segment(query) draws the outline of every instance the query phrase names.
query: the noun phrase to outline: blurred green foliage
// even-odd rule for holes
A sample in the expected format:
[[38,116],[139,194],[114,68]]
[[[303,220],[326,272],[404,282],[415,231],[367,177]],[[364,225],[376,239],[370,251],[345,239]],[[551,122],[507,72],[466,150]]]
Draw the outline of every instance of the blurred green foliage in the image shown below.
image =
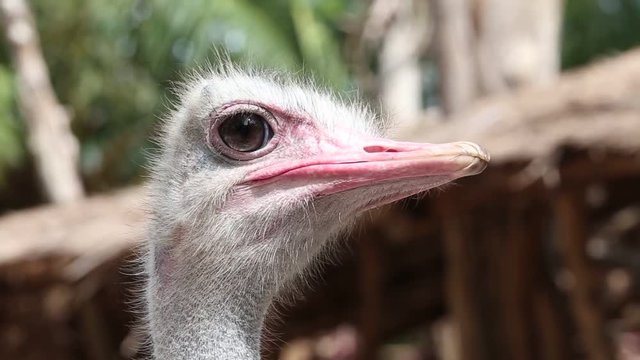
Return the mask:
[[[310,73],[331,87],[342,89],[352,86],[343,51],[345,36],[343,29],[345,21],[362,13],[366,5],[364,1],[322,0],[146,0],[32,0],[43,48],[57,95],[72,113],[74,130],[81,143],[81,170],[90,191],[98,191],[134,181],[143,173],[147,150],[153,146],[148,140],[172,94],[167,89],[173,81],[179,79],[181,71],[215,60],[215,49],[225,49],[234,60],[269,67]],[[628,48],[640,42],[640,0],[567,0],[563,47],[563,66],[568,67],[579,65],[601,55]],[[28,166],[23,129],[16,107],[12,72],[5,46],[0,51],[0,191],[8,170]]]
[[586,64],[595,58],[614,54],[640,44],[640,0],[567,0],[565,10],[565,20],[563,29],[562,54],[562,68],[570,68]]
[[24,155],[24,146],[22,142],[23,137],[15,109],[15,100],[13,74],[6,64],[1,64],[0,67],[0,188],[3,186],[5,181],[3,169],[19,166]]
[[[346,88],[349,84],[346,66],[340,50],[342,34],[338,26],[344,17],[357,11],[359,5],[339,0],[268,0],[193,0],[178,2],[171,0],[67,0],[61,1],[33,0],[32,5],[37,21],[43,49],[57,95],[72,113],[74,130],[81,142],[81,168],[89,189],[95,191],[130,182],[143,172],[147,149],[153,146],[148,140],[172,95],[168,89],[184,70],[216,61],[216,51],[226,51],[234,60],[260,66],[295,71],[303,68],[334,88]],[[0,126],[0,178],[8,167],[21,165],[25,153],[21,139],[23,130],[16,126],[11,76],[6,70],[10,65],[5,59],[0,65]]]
[[37,19],[44,53],[48,63],[53,83],[60,100],[71,108],[75,131],[81,142],[81,168],[91,187],[106,187],[110,183],[117,183],[135,175],[136,169],[135,163],[140,161],[141,155],[137,149],[147,132],[151,120],[149,115],[154,112],[163,92],[152,77],[148,64],[143,66],[141,57],[136,57],[138,51],[134,32],[139,25],[134,22],[136,12],[134,2],[125,0],[91,1],[73,0],[52,2],[45,1],[33,1],[34,11]]

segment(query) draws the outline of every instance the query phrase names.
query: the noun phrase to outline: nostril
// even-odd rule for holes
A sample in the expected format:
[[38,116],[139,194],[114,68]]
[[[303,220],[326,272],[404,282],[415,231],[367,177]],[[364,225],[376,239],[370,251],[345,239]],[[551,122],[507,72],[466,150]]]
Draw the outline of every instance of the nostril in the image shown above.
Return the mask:
[[370,146],[366,146],[363,148],[365,152],[369,153],[388,152],[398,152],[398,150],[391,148],[386,147],[377,145],[372,145]]

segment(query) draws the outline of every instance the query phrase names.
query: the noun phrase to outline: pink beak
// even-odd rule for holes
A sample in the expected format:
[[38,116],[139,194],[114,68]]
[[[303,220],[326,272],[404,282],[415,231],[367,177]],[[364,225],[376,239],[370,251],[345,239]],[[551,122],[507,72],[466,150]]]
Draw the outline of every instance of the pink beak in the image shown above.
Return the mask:
[[470,142],[459,142],[440,144],[399,142],[382,139],[377,139],[362,146],[345,146],[339,151],[295,161],[281,162],[258,170],[249,174],[245,180],[254,185],[260,185],[277,182],[279,186],[295,187],[302,186],[311,187],[316,196],[327,195],[367,186],[395,183],[407,183],[408,188],[392,191],[405,197],[445,183],[458,178],[478,174],[486,168],[490,159],[489,155],[479,146]]

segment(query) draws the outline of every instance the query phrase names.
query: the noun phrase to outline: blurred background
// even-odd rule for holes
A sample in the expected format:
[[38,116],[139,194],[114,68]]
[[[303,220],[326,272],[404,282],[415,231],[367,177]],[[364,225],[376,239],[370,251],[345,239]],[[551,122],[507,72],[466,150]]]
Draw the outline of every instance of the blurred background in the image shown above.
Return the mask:
[[325,266],[324,276],[293,305],[284,307],[282,318],[269,325],[275,335],[265,340],[264,359],[554,359],[640,359],[640,48],[640,0],[184,0],[0,0],[0,18],[3,40],[0,50],[0,359],[116,359],[145,358],[144,335],[135,327],[137,314],[132,309],[133,292],[140,279],[130,264],[136,244],[144,238],[143,184],[160,117],[174,99],[172,84],[193,68],[217,61],[216,54],[227,53],[235,62],[308,76],[345,97],[360,97],[394,119],[394,138],[430,142],[470,140],[484,145],[494,158],[484,175],[462,180],[448,189],[394,205],[367,215],[337,263]]

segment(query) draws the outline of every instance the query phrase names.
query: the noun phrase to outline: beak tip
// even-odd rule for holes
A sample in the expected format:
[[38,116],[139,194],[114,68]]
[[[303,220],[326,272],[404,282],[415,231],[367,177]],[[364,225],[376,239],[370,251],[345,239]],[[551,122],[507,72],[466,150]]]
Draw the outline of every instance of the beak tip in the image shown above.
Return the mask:
[[479,145],[472,142],[464,141],[458,143],[458,146],[462,148],[464,154],[477,158],[483,161],[488,163],[490,160],[490,156],[488,152],[483,148]]
[[462,149],[462,154],[466,155],[465,158],[469,160],[466,166],[465,166],[455,174],[459,177],[462,177],[474,175],[481,173],[487,168],[490,161],[490,155],[487,151],[477,144],[476,143],[463,141],[456,144]]
[[479,174],[485,170],[488,166],[488,162],[483,159],[476,157],[471,158],[473,159],[467,160],[466,165],[459,170],[454,173],[454,178],[457,178],[471,176]]

